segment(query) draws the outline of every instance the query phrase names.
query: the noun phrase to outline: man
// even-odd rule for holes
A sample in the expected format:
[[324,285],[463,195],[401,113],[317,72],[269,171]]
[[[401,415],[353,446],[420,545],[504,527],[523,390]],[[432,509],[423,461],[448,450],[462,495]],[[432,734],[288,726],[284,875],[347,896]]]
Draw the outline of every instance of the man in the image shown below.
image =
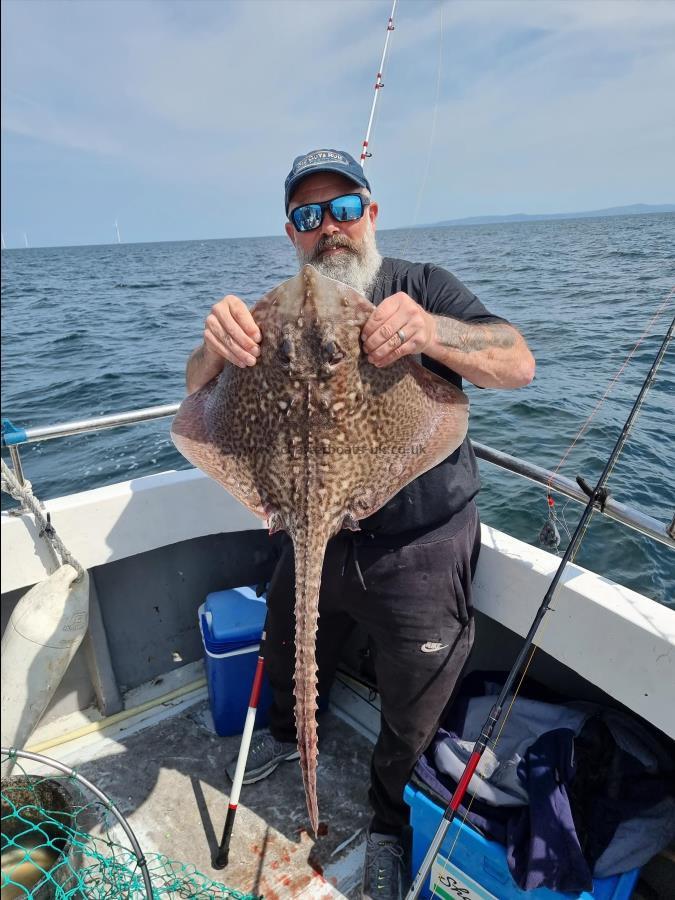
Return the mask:
[[[341,532],[328,544],[322,578],[317,656],[320,694],[330,685],[344,640],[356,621],[370,636],[381,704],[381,731],[372,757],[370,799],[374,813],[368,833],[363,898],[399,898],[403,891],[403,833],[409,816],[401,795],[415,763],[433,736],[469,654],[473,638],[471,585],[480,547],[480,526],[474,501],[479,485],[476,461],[468,438],[454,454],[404,488],[377,513],[360,522],[361,532]],[[362,347],[372,365],[384,368],[403,356],[423,354],[422,364],[461,388],[462,377],[480,387],[513,388],[527,385],[534,376],[534,360],[522,336],[508,322],[493,315],[453,276],[439,267],[380,257],[374,240],[379,205],[371,200],[369,183],[357,162],[344,151],[320,150],[296,158],[285,184],[286,230],[301,264],[310,263],[325,275],[346,282],[378,306],[362,329]],[[268,592],[266,667],[274,693],[269,730],[258,732],[247,763],[245,784],[267,777],[283,761],[297,758],[293,709],[293,634],[294,564],[291,542],[287,542]],[[255,365],[262,337],[247,307],[239,297],[228,295],[213,307],[205,325],[204,342],[188,359],[187,386],[191,393],[215,377],[227,363],[243,367]]]

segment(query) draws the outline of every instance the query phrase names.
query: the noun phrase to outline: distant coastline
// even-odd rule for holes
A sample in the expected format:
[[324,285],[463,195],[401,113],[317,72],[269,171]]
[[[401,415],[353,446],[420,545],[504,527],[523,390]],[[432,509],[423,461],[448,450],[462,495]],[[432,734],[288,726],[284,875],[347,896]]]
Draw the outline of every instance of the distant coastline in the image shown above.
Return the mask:
[[[461,226],[578,219],[582,218],[613,217],[665,213],[675,213],[675,204],[634,204],[597,210],[564,213],[492,215],[466,217],[416,225],[380,227],[379,231],[397,231],[409,228],[416,229]],[[76,249],[80,247],[122,247],[135,245],[178,244],[197,241],[204,244],[212,242],[256,240],[271,237],[286,241],[282,231],[272,235],[253,235],[233,237],[192,237],[155,240],[129,240],[122,242],[46,244],[32,244],[29,248],[19,245],[2,248],[4,252],[9,252],[46,249]]]
[[675,212],[675,204],[662,204],[658,205],[642,204],[633,204],[633,205],[613,207],[597,210],[562,213],[540,214],[521,214],[475,216],[439,221],[418,226],[422,228],[469,225],[498,224],[512,222],[523,222],[553,220],[603,217],[632,215],[637,215]]

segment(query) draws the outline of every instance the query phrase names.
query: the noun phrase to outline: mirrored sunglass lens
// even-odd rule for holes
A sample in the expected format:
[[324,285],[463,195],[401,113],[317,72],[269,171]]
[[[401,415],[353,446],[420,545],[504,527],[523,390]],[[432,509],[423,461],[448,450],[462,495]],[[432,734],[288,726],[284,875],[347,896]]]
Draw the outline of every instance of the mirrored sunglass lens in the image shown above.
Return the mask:
[[331,202],[330,207],[332,216],[338,221],[352,221],[361,217],[363,210],[362,198],[358,195],[350,195],[337,198]]
[[300,231],[305,231],[312,230],[318,227],[321,222],[322,215],[321,208],[318,204],[310,204],[305,206],[300,207],[293,211],[292,216],[295,227]]

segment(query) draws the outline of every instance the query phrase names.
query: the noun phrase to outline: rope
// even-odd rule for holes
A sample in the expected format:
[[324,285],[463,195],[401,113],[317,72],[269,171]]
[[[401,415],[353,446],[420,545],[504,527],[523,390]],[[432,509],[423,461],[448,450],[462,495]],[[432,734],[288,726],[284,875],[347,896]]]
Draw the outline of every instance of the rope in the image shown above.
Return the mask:
[[33,515],[41,527],[40,536],[44,537],[57,563],[71,565],[77,572],[76,581],[80,581],[85,575],[85,569],[68,550],[57,534],[48,516],[42,510],[28,483],[20,484],[17,478],[5,461],[1,460],[2,473],[0,485],[1,489],[25,506]]

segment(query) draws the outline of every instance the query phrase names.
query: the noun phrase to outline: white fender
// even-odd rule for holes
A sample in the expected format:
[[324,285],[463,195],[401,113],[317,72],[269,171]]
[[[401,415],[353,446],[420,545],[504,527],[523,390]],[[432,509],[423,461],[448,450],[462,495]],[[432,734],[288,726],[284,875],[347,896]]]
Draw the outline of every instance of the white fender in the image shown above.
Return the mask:
[[1,736],[2,746],[23,749],[50,702],[87,630],[89,617],[89,577],[87,573],[76,583],[77,572],[71,565],[63,565],[45,580],[31,588],[20,600],[13,611],[2,638],[1,679],[0,688],[2,708]]

